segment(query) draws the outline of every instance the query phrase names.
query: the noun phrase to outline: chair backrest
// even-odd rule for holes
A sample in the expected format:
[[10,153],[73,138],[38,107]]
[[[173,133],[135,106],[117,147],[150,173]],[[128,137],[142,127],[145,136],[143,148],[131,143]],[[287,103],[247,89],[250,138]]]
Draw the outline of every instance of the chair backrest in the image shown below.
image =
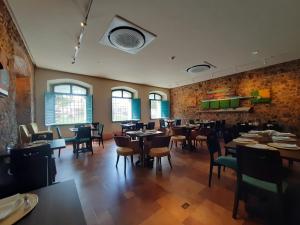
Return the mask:
[[165,120],[164,119],[160,119],[159,121],[160,125],[160,129],[165,128],[166,127],[165,122]]
[[93,128],[98,130],[99,124],[99,122],[94,122],[91,124]]
[[189,124],[195,124],[195,120],[194,119],[190,119],[189,122]]
[[19,191],[24,192],[30,191],[48,185],[49,181],[49,176],[50,172],[49,171],[52,167],[49,166],[51,158],[51,154],[52,152],[49,144],[43,144],[45,145],[31,146],[30,148],[20,149],[11,149],[10,155],[11,161],[11,165],[10,170],[14,177],[16,178]]
[[151,130],[155,129],[155,122],[148,122],[147,127],[147,129]]
[[23,143],[27,143],[31,141],[31,136],[26,126],[27,125],[21,125],[19,126],[20,142]]
[[233,134],[231,130],[229,129],[225,129],[223,132],[223,137],[225,145],[226,144],[230,142],[234,139],[233,136]]
[[114,138],[115,142],[118,147],[128,147],[131,140],[129,136],[114,136]]
[[31,124],[27,124],[29,125],[27,126],[30,133],[31,134],[39,133],[38,132],[39,130],[37,124],[35,123],[29,123]]
[[172,135],[185,135],[185,130],[183,128],[179,127],[172,127]]
[[175,126],[180,126],[181,124],[181,119],[175,119]]
[[218,156],[221,156],[221,149],[219,141],[217,135],[213,132],[211,133],[209,133],[207,137],[207,143],[208,149],[212,158],[213,160],[214,158],[214,153],[218,152]]
[[58,138],[61,139],[62,137],[60,128],[57,126],[56,125],[56,130]]
[[99,123],[98,126],[98,133],[101,137],[103,135],[104,125],[105,124]]
[[282,162],[279,151],[275,151],[260,149],[251,148],[244,146],[238,146],[237,150],[237,154],[238,176],[245,175],[258,179],[278,184],[282,182]]
[[137,122],[135,126],[137,127],[134,129],[138,130],[143,129],[144,125],[144,123],[140,122],[138,122],[138,124]]
[[169,145],[171,136],[154,136],[151,141],[151,148],[153,148],[168,147]]
[[77,128],[84,127],[86,125],[84,124],[75,124],[74,127]]
[[91,128],[89,127],[79,127],[78,130],[77,134],[76,139],[87,139],[87,138],[91,139]]

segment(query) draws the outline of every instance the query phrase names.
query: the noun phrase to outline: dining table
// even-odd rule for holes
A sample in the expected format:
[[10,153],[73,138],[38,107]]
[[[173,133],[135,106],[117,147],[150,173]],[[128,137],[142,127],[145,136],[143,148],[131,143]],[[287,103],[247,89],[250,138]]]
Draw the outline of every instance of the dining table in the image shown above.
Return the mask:
[[154,130],[141,130],[137,131],[127,131],[126,134],[131,137],[134,138],[138,138],[140,151],[140,159],[141,160],[137,161],[136,165],[143,167],[145,167],[146,166],[145,161],[145,152],[144,143],[146,138],[153,137],[157,135],[163,134],[163,132],[162,131]]
[[69,180],[35,190],[29,192],[38,195],[38,203],[33,210],[15,224],[18,225],[35,225],[41,224],[45,225],[64,224],[81,225],[85,225],[86,223],[84,215],[74,180]]
[[199,128],[199,125],[195,124],[187,124],[183,125],[180,125],[175,127],[183,129],[184,132],[186,137],[187,143],[187,144],[182,147],[185,149],[187,149],[191,151],[195,150],[195,146],[192,143],[192,131]]
[[[295,150],[279,148],[276,148],[280,153],[281,158],[284,159],[288,160],[290,162],[297,161],[295,162],[300,162],[300,150]],[[262,137],[254,138],[250,138],[261,144],[266,144],[274,142],[270,136],[260,136]],[[243,145],[239,143],[236,143],[235,141],[231,141],[224,145],[225,149],[237,149],[238,145]],[[296,145],[300,146],[300,139],[297,139],[297,137],[295,142],[292,143],[298,144]],[[278,143],[283,143],[281,142],[280,142]]]

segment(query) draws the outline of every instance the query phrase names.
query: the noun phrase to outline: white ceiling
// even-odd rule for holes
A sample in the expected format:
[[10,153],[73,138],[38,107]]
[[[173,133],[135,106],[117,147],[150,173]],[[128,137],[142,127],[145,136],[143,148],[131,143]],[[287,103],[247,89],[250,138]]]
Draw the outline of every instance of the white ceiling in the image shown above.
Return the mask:
[[[39,67],[81,74],[170,88],[265,66],[300,58],[300,0],[204,0],[94,0],[90,13],[88,24],[79,53],[76,64],[71,64],[77,37],[80,31],[80,23],[84,18],[88,0],[8,0],[9,6],[24,38],[35,63]],[[157,35],[156,39],[135,56],[100,44],[98,42],[116,14]],[[185,69],[190,66],[208,61],[218,68],[196,75],[188,74]],[[257,56],[251,53],[256,50],[260,51]],[[170,56],[176,56],[175,60],[170,60]]]

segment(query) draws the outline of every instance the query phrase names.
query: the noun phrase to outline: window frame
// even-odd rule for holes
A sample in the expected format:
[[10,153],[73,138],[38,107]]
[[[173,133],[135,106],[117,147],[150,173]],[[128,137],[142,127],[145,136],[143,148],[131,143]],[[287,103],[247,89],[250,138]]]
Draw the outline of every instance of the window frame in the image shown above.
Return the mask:
[[[89,88],[82,85],[77,84],[75,83],[64,82],[60,83],[55,83],[50,86],[50,92],[56,95],[63,95],[82,96],[86,96],[90,95],[90,90]],[[56,86],[60,86],[61,85],[69,85],[70,87],[70,93],[67,93],[55,92],[55,90],[54,90]],[[73,94],[73,86],[76,86],[82,88],[86,90],[86,94]],[[80,124],[89,124],[88,122],[85,122],[81,123],[58,123],[52,124],[55,126],[64,126]],[[55,108],[55,105],[54,106]]]
[[[150,115],[150,120],[152,120],[161,119],[161,115],[160,114],[160,118],[152,118],[151,107],[151,102],[154,101],[159,101],[161,103],[163,99],[163,96],[161,94],[155,93],[149,93],[148,97],[149,101]],[[154,95],[154,99],[150,99],[150,95]],[[156,99],[156,96],[160,96],[160,99]]]
[[[122,99],[132,99],[130,100],[134,99],[134,93],[131,91],[124,89],[114,89],[112,90],[111,91],[111,99],[115,98]],[[130,120],[126,120],[114,121],[113,118],[113,109],[112,111],[113,104],[111,107],[111,119],[112,123],[118,123],[123,122],[132,121],[132,118]],[[116,91],[121,91],[122,95],[121,97],[115,96],[113,96],[113,92],[115,92]],[[131,94],[131,97],[124,97],[124,92],[127,92]],[[132,117],[132,115],[130,116]]]

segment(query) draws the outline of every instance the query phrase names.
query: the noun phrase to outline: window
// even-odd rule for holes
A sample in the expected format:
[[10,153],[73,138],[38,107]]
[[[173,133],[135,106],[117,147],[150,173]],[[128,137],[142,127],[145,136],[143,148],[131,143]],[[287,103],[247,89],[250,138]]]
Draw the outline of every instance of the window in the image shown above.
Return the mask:
[[132,120],[133,119],[132,114],[133,114],[132,107],[133,93],[126,90],[113,90],[112,93],[112,121],[114,122],[121,121]]
[[93,96],[89,95],[88,88],[74,84],[56,84],[52,86],[52,91],[45,95],[45,125],[62,124],[91,123],[92,121],[92,97]]
[[162,103],[162,96],[160,94],[152,93],[150,95],[149,93],[150,105],[150,115],[151,119],[158,119],[162,118],[162,107],[161,109]]

